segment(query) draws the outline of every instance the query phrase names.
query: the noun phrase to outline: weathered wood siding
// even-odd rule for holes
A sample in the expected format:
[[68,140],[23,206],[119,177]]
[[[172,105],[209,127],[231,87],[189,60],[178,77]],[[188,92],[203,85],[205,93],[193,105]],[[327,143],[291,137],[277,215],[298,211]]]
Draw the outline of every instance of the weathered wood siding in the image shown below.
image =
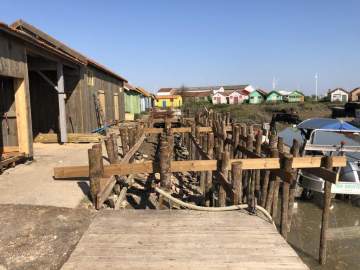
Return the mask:
[[18,145],[17,127],[16,114],[15,95],[14,91],[13,80],[10,78],[0,76],[0,146],[14,146]]
[[90,93],[88,93],[86,84],[85,71],[85,67],[80,67],[75,74],[71,74],[65,69],[64,73],[65,81],[66,104],[67,126],[67,131],[71,133],[83,133],[90,132],[96,125],[96,121],[92,117],[93,112],[94,110],[92,106]]
[[[33,72],[29,73],[30,79],[28,83],[27,78],[28,69],[27,62],[27,50],[45,57],[49,56],[53,61],[64,61],[64,70],[66,101],[66,119],[68,132],[83,133],[90,132],[98,127],[96,116],[94,101],[94,95],[99,90],[104,90],[106,98],[106,119],[109,121],[115,120],[114,93],[118,93],[119,105],[119,116],[120,120],[124,120],[125,116],[124,105],[123,81],[120,80],[92,66],[88,66],[74,65],[77,70],[71,69],[66,66],[67,61],[24,42],[4,32],[0,32],[0,76],[5,76],[25,79],[30,91],[32,112],[34,116],[32,120],[34,127],[35,135],[39,132],[58,132],[58,105],[57,94],[52,86],[37,74]],[[94,78],[94,85],[90,86],[87,82],[87,69],[92,71]],[[46,75],[56,84],[56,72],[50,72]]]
[[[27,73],[26,55],[24,47],[21,43],[9,35],[3,32],[0,32],[0,76],[6,76],[4,77],[0,77],[0,146],[13,146],[18,145],[18,136],[16,116],[14,83],[12,78],[26,78],[25,74]],[[7,117],[3,116],[6,112]]]
[[[94,86],[88,85],[87,82],[87,72],[85,81],[86,82],[88,90],[91,94],[92,102],[91,102],[94,107],[94,104],[93,94],[100,90],[105,92],[106,120],[111,121],[115,119],[114,102],[114,94],[117,93],[119,98],[120,120],[124,120],[124,94],[122,90],[123,88],[123,82],[97,69],[92,67],[88,67],[89,70],[92,71],[94,78]],[[95,118],[95,106],[93,110]],[[96,117],[95,122],[96,124]]]
[[0,32],[0,75],[5,76],[20,78],[24,78],[27,71],[26,56],[25,50],[23,44],[17,41],[9,35],[5,34],[7,33]]
[[[68,75],[65,71],[65,90],[67,94],[66,106],[67,116],[67,122],[68,132],[83,133],[91,132],[98,127],[96,116],[94,96],[101,90],[105,92],[106,116],[106,120],[109,121],[115,120],[114,94],[118,92],[119,106],[120,113],[119,111],[120,120],[124,120],[124,98],[122,89],[123,85],[121,81],[114,78],[101,71],[91,67],[81,67],[79,70],[79,76],[73,75]],[[94,86],[88,84],[87,69],[92,71],[94,78]]]

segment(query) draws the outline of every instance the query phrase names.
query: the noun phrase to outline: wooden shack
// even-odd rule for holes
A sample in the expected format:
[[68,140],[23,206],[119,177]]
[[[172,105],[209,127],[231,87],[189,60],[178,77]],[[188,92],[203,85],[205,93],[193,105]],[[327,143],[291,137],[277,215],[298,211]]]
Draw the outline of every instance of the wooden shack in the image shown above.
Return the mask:
[[0,22],[0,117],[1,121],[0,136],[0,156],[6,147],[13,146],[30,158],[33,154],[33,138],[40,133],[55,133],[59,135],[59,141],[67,143],[68,133],[89,133],[100,126],[118,120],[124,120],[124,100],[123,85],[127,80],[69,47],[24,21],[20,20],[9,26]]

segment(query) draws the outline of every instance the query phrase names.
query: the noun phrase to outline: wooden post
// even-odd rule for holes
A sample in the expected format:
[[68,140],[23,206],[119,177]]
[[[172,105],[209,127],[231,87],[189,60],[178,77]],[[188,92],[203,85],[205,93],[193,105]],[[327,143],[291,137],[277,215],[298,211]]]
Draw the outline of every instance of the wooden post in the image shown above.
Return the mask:
[[121,129],[120,130],[121,141],[122,149],[122,154],[124,157],[129,150],[128,133],[128,132],[127,128],[123,128]]
[[[331,189],[332,183],[328,181],[325,181],[324,191],[323,198],[323,209],[322,216],[321,231],[320,238],[319,257],[319,261],[321,265],[325,265],[326,261],[327,241],[326,236],[330,214],[331,196]],[[325,164],[324,164],[326,169],[332,169],[333,165],[333,161],[331,157],[327,156],[325,159]]]
[[225,117],[226,121],[226,125],[230,125],[231,119],[231,115],[229,111],[227,112],[226,113],[226,119]]
[[[244,124],[242,124],[241,127],[241,134],[243,137],[247,137],[247,126]],[[246,141],[244,140],[243,139],[240,143],[240,145],[246,147]],[[241,158],[245,156],[241,153],[238,154],[240,154],[239,158]]]
[[129,129],[128,130],[128,141],[130,148],[131,149],[134,145],[136,142],[136,137],[135,139],[136,134],[135,133],[135,129],[133,128]]
[[283,180],[282,198],[281,203],[281,215],[280,230],[282,235],[286,240],[287,238],[288,226],[288,220],[289,198],[289,194],[290,182],[292,179],[292,166],[293,158],[292,156],[288,154],[284,154],[284,159],[283,157],[281,169],[283,170],[285,174],[285,178]]
[[[230,162],[230,155],[228,151],[226,151],[222,153],[221,171],[225,178],[226,179],[228,179],[228,172],[227,168]],[[223,186],[221,184],[219,187],[219,195],[218,193],[219,201],[219,206],[221,207],[226,206],[226,192]]]
[[30,99],[28,75],[28,72],[25,72],[25,79],[13,79],[14,83],[15,99],[16,114],[17,130],[18,139],[19,151],[25,153],[27,157],[33,157],[33,137],[31,116]]
[[261,191],[261,203],[260,203],[262,207],[265,207],[267,198],[268,190],[269,186],[269,182],[270,170],[266,170],[264,171],[263,172],[263,179]]
[[[275,174],[270,172],[269,181],[269,188],[267,194],[265,206],[265,208],[270,214],[271,212],[273,203],[274,189],[276,179],[276,175]],[[276,147],[277,136],[273,133],[270,136],[270,142],[269,140],[271,151],[271,156],[272,158],[276,158],[279,156],[278,151],[278,150]]]
[[108,157],[110,164],[113,164],[118,163],[119,159],[118,158],[117,146],[116,139],[117,135],[113,133],[109,135],[109,137],[104,140]]
[[232,163],[232,169],[231,167],[232,175],[232,185],[234,193],[234,198],[233,196],[232,201],[233,205],[237,205],[242,202],[242,163],[240,162],[234,162],[236,163]]
[[102,177],[104,170],[102,154],[102,148],[101,144],[96,144],[92,146],[92,148],[88,150],[89,168],[90,188],[90,192],[92,200],[95,206],[96,209],[97,207],[96,203],[97,201],[97,194],[99,193],[100,183],[100,178]]
[[[293,177],[290,182],[289,201],[288,221],[288,232],[290,232],[292,220],[293,210],[296,192],[297,178],[297,174],[295,169]],[[300,144],[299,143],[295,138],[293,141],[293,144],[290,151],[290,152],[293,157],[298,157],[299,155]]]
[[[255,200],[254,196],[255,190],[255,179],[254,170],[250,170],[252,171],[248,171],[247,176],[247,188],[246,186],[247,192],[247,202],[251,211],[254,211],[255,207]],[[253,141],[254,141],[253,132],[252,126],[249,126],[248,134],[247,138],[246,145],[247,150],[252,151],[253,151],[253,146],[254,148]]]
[[226,143],[227,135],[226,126],[226,122],[224,119],[222,122],[221,129],[221,133],[222,131],[221,136],[222,134],[223,147],[224,147],[222,151],[229,148],[227,147]]
[[[206,174],[205,194],[205,204],[206,206],[210,206],[210,198],[212,187],[212,171],[207,171]],[[207,153],[210,158],[213,158],[214,139],[214,134],[212,132],[207,134]]]
[[235,125],[233,129],[232,142],[233,140],[233,149],[232,153],[234,158],[237,158],[238,157],[237,148],[239,145],[239,141],[240,137],[239,139],[240,131],[240,126],[236,125]]
[[[191,156],[191,160],[195,160],[196,158],[196,154],[197,150],[195,145],[194,144],[192,139],[191,141],[191,150],[190,154]],[[191,125],[191,133],[194,138],[196,138],[196,126],[195,122],[192,122]]]
[[167,140],[169,144],[169,159],[171,160],[173,159],[174,143],[174,138],[172,129],[168,129],[167,132]]
[[[202,171],[201,173],[200,171],[200,189],[203,195],[203,203],[205,206],[206,194],[206,185],[207,173],[206,171]],[[205,135],[201,135],[202,138],[201,143],[202,149],[204,153],[206,153],[207,143],[205,139]]]
[[160,167],[160,183],[161,187],[168,191],[169,190],[171,189],[171,179],[170,164],[170,160],[169,155],[170,157],[169,148],[169,144],[166,139],[163,135],[160,139],[160,159],[159,163]]
[[60,141],[65,144],[68,140],[67,135],[66,114],[65,99],[66,97],[64,87],[64,79],[63,68],[63,64],[59,62],[58,64],[57,62],[57,87],[56,89],[58,93],[59,116]]
[[[277,215],[278,203],[278,197],[281,180],[280,177],[275,177],[274,189],[273,202],[273,206],[272,215],[273,219],[275,219]],[[282,137],[278,137],[278,144],[277,142],[278,153],[283,153],[283,139]]]
[[[261,180],[261,172],[260,170],[256,170],[255,173],[255,204],[258,203],[260,203],[260,198]],[[258,155],[262,154],[261,153],[262,135],[262,131],[259,131],[256,136],[255,149],[255,153]]]

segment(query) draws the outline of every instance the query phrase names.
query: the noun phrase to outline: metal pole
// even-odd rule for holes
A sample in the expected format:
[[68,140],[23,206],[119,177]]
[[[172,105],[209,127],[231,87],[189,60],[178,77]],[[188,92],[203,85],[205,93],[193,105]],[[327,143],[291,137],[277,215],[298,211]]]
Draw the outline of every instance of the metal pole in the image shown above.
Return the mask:
[[316,95],[315,100],[318,101],[318,75],[316,72],[315,77],[315,82],[316,90],[315,88]]

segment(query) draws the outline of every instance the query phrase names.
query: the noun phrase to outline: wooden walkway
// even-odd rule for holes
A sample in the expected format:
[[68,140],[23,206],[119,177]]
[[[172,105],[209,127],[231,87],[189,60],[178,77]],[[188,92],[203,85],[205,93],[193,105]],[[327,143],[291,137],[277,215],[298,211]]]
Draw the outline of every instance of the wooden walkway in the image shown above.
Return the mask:
[[182,210],[124,210],[122,211],[101,211],[97,216],[62,269],[66,270],[75,269],[129,269],[133,270],[144,269],[249,269],[308,269],[295,252],[278,233],[274,226],[261,218],[236,211],[228,212],[201,212]]

